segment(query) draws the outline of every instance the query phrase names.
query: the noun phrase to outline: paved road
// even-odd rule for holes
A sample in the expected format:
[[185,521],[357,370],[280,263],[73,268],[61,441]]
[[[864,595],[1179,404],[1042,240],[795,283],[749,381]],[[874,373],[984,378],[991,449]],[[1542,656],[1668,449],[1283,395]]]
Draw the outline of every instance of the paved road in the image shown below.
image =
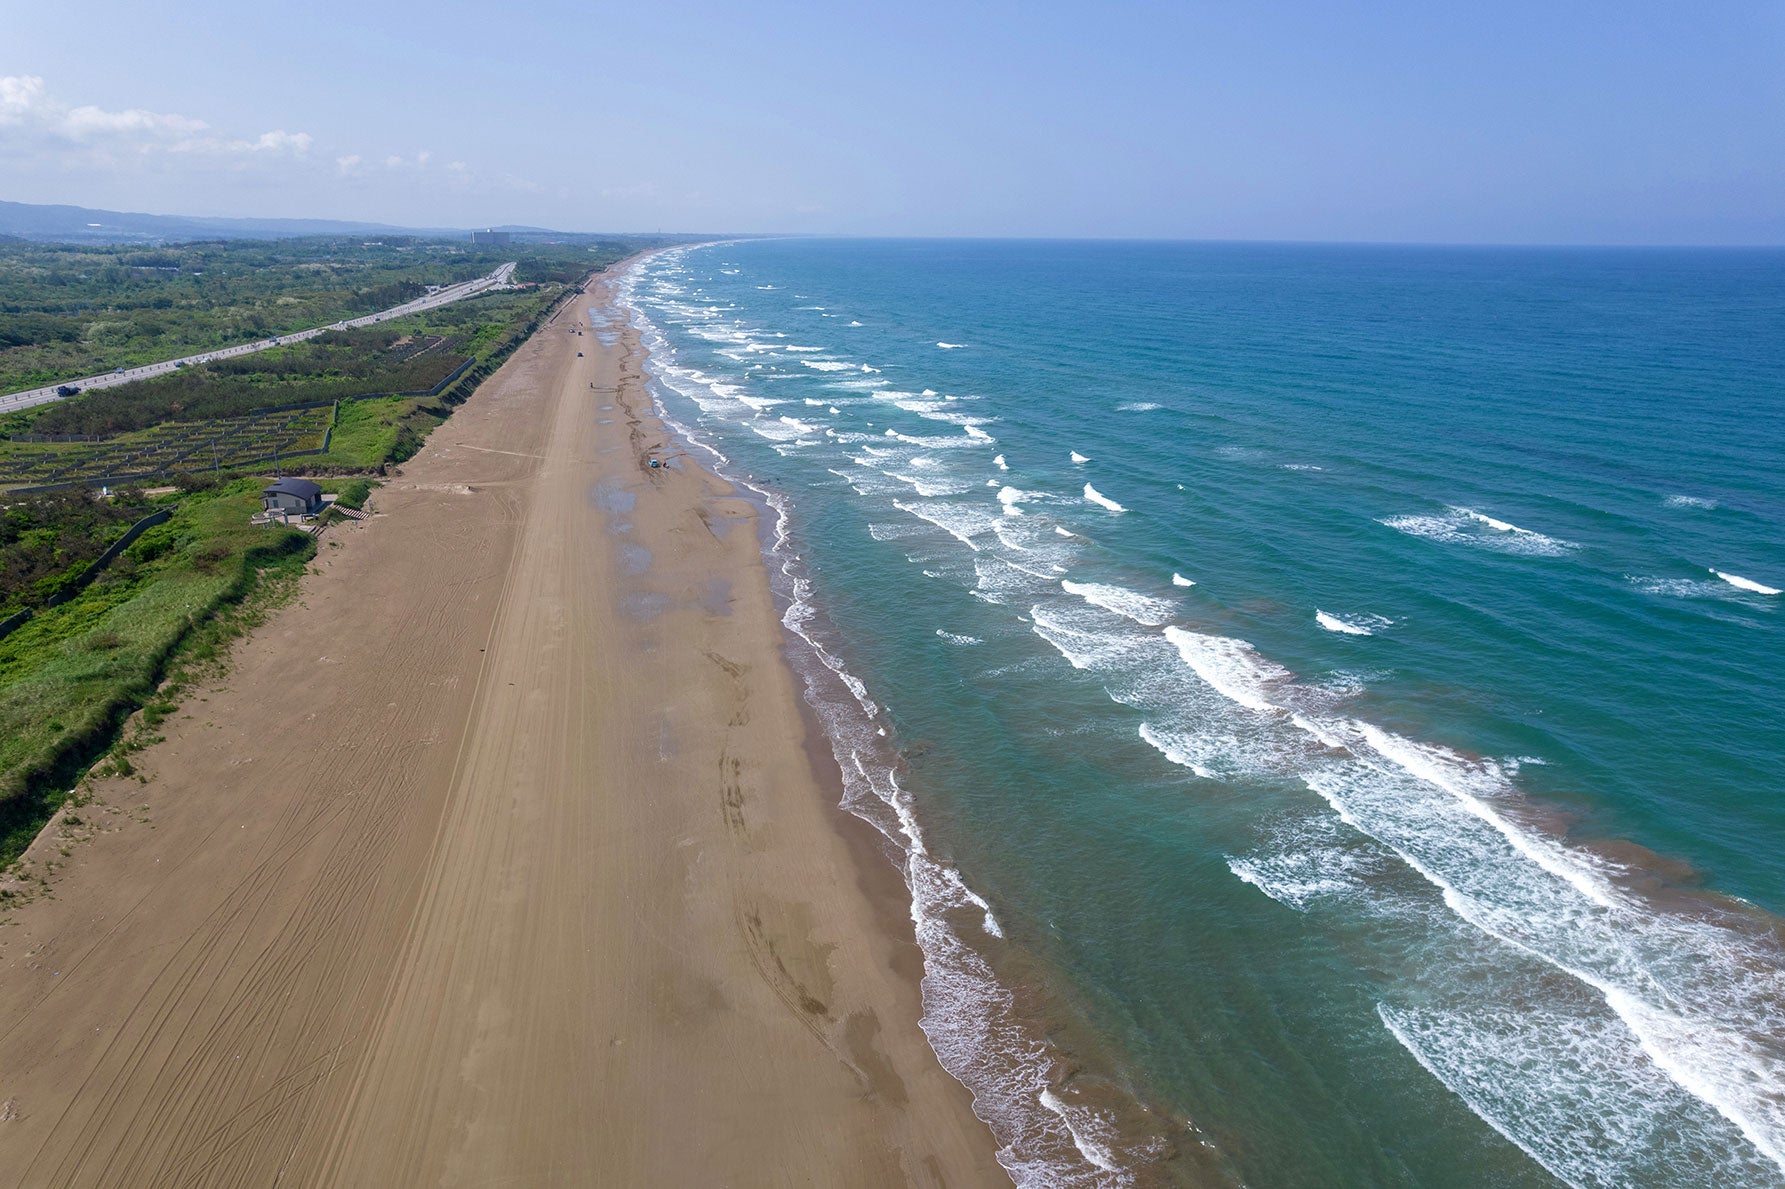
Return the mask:
[[86,391],[133,382],[170,372],[181,366],[262,351],[277,346],[303,341],[329,330],[365,326],[434,308],[510,284],[517,263],[510,261],[486,276],[446,287],[406,303],[374,314],[290,334],[128,369],[67,381],[27,391],[0,396],[0,412],[8,412],[60,399],[56,389],[64,384]]

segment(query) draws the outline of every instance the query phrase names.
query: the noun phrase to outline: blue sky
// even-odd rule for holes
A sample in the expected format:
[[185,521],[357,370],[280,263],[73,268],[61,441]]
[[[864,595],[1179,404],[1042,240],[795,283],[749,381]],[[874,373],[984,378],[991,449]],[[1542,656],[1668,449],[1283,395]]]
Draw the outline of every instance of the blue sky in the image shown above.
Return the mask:
[[0,15],[0,198],[189,214],[338,217],[453,227],[507,221],[575,229],[1553,243],[1785,243],[1785,4],[1648,2],[1068,4],[1048,3],[466,4],[323,0],[302,6],[66,0],[55,5],[8,0]]

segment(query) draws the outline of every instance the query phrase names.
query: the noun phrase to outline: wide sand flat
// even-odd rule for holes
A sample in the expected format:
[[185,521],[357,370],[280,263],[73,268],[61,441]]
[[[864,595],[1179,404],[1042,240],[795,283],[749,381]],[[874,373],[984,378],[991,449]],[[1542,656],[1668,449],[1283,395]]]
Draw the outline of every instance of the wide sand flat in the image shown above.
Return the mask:
[[0,921],[0,1183],[24,1185],[737,1185],[1008,1184],[962,1089],[941,1070],[917,1027],[916,955],[878,865],[815,777],[747,502],[685,458],[654,472],[642,460],[665,442],[640,384],[638,344],[568,333],[587,303],[578,301],[520,351],[375,498],[380,515],[326,543],[301,596],[241,646],[226,685],[190,702],[141,761],[151,779],[101,785],[103,833],[77,845],[45,895]]

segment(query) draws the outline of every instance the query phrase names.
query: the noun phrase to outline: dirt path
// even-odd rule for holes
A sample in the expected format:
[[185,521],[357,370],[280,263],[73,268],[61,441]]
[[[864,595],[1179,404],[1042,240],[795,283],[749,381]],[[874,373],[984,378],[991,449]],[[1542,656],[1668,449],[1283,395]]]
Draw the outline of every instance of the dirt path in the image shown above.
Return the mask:
[[586,303],[573,304],[517,354],[375,498],[380,515],[326,546],[302,597],[243,644],[227,687],[191,702],[141,760],[149,782],[108,781],[101,834],[77,846],[47,895],[0,920],[0,1185],[1007,1184],[986,1134],[917,1031],[912,945],[887,928],[884,872],[862,871],[807,761],[795,687],[784,663],[749,506],[686,459],[654,472],[641,459],[663,442],[640,384],[638,344],[570,333]]

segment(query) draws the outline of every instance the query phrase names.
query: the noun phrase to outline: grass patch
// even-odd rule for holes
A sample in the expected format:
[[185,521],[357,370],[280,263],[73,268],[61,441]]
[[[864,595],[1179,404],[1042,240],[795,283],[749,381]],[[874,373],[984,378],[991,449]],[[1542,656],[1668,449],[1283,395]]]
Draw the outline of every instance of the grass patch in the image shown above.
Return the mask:
[[373,487],[372,481],[364,477],[356,477],[325,485],[325,490],[331,487],[336,497],[335,505],[358,510],[363,509]]
[[258,481],[242,480],[190,498],[170,522],[143,535],[122,557],[118,568],[67,604],[41,613],[0,643],[0,865],[12,863],[65,799],[81,774],[112,749],[114,772],[130,772],[126,749],[118,750],[120,728],[134,711],[145,708],[144,729],[151,730],[175,707],[183,670],[217,663],[231,640],[263,617],[269,593],[293,582],[315,550],[312,538],[290,529],[250,527],[247,519],[258,507]]

